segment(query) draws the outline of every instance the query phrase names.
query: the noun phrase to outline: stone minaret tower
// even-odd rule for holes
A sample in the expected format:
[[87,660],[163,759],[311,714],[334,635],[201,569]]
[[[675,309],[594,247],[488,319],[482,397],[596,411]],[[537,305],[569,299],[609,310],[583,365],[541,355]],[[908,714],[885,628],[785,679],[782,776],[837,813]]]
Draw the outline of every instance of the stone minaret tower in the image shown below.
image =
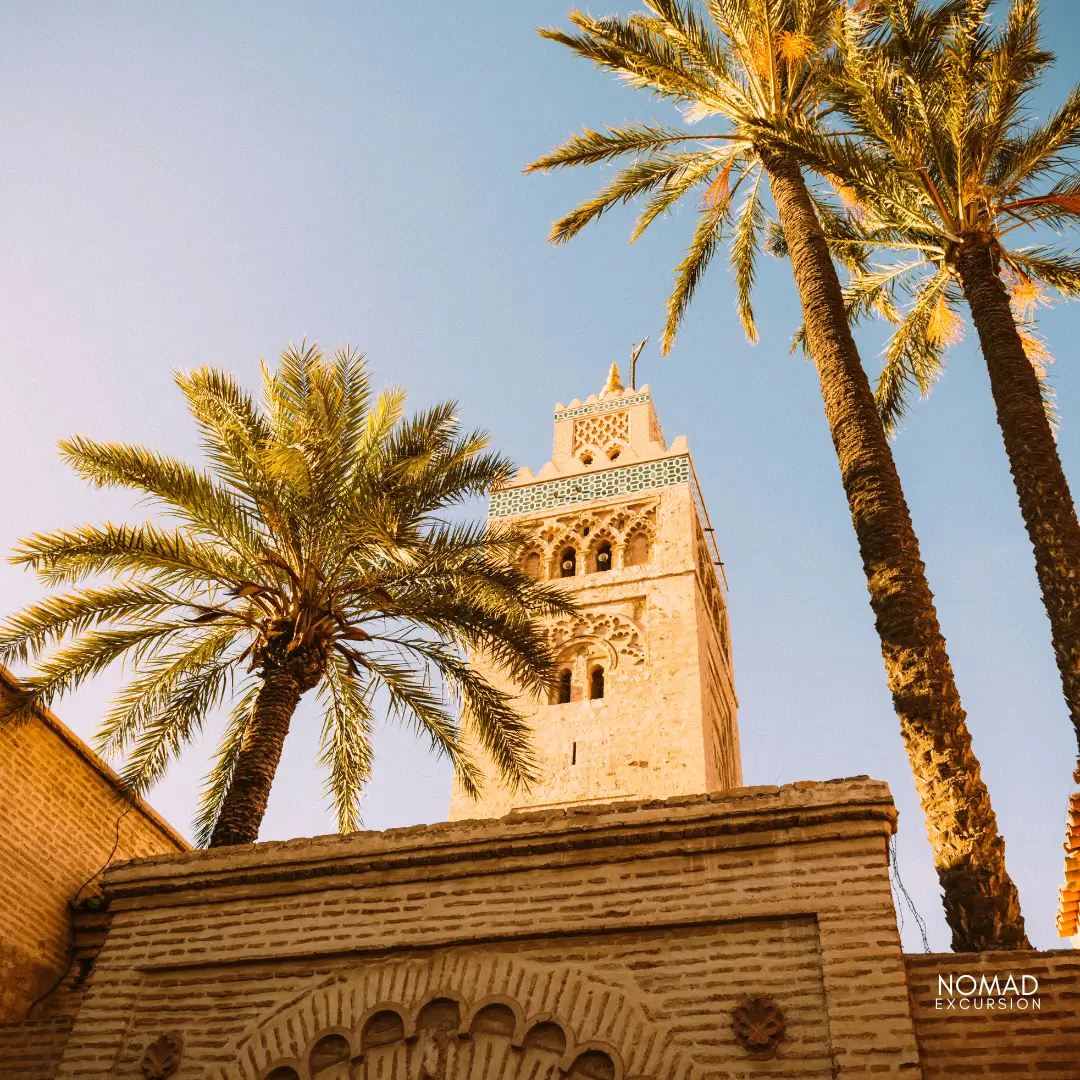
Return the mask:
[[[527,467],[490,499],[489,519],[513,519],[531,537],[521,559],[524,570],[535,576],[560,579],[582,607],[578,618],[553,620],[550,630],[561,669],[560,686],[549,702],[519,699],[519,706],[529,718],[542,767],[542,780],[527,793],[509,793],[492,777],[479,804],[455,787],[450,804],[450,819],[502,816],[514,809],[669,796],[738,787],[742,781],[730,638],[722,570],[684,436],[666,446],[648,387],[626,391],[614,364],[603,392],[555,409],[553,458],[535,477]],[[482,656],[472,660],[492,679],[496,678]]]

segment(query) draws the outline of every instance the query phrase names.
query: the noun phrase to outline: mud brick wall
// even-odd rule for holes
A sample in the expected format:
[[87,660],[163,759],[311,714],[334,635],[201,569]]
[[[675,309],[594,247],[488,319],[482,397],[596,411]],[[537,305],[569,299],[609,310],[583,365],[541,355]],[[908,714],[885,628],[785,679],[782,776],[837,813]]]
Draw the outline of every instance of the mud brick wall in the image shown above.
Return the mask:
[[[72,928],[68,903],[84,883],[103,867],[116,840],[116,823],[124,807],[117,802],[118,784],[114,773],[52,715],[43,715],[18,725],[0,724],[0,908],[0,1021],[23,1020],[31,1003],[53,984],[68,964]],[[144,804],[134,805],[120,823],[116,859],[187,850],[187,843]],[[0,669],[0,694],[10,694],[11,678]]]
[[[147,1045],[165,1032],[181,1037],[185,1049],[177,1079],[255,1080],[283,1062],[304,1062],[330,1030],[356,1044],[372,1011],[392,1007],[414,1025],[433,996],[454,999],[464,1020],[494,1000],[512,1009],[520,1024],[557,1022],[572,1047],[603,1046],[623,1062],[626,1076],[804,1079],[920,1076],[904,967],[889,887],[886,845],[896,817],[886,785],[861,780],[764,788],[614,806],[524,813],[501,819],[267,844],[143,860],[110,870],[105,885],[113,920],[58,1075],[136,1080]],[[733,1006],[755,994],[772,998],[784,1012],[788,1032],[772,1060],[751,1061],[732,1033]],[[456,1076],[468,1076],[481,1042],[466,1036],[453,1043]],[[412,1054],[423,1039],[380,1048],[388,1056]]]
[[52,1080],[63,1054],[74,1020],[73,1016],[18,1023],[0,1023],[0,1076],[7,1080]]
[[[906,959],[912,1005],[925,1080],[956,1080],[988,1076],[1053,1077],[1074,1080],[1080,1076],[1080,950],[1063,950],[1050,952],[910,955]],[[1000,987],[1011,974],[1019,987],[1023,975],[1037,978],[1041,1008],[1021,1009],[1007,1005],[1015,996],[1008,993],[1004,1010],[998,997],[992,997],[994,1008],[986,1008],[986,998],[976,990],[967,1008],[960,1008],[960,993],[953,994],[957,1007],[949,1009],[937,977],[955,978],[970,974],[978,983],[998,977]],[[973,985],[965,979],[960,985],[965,991]]]

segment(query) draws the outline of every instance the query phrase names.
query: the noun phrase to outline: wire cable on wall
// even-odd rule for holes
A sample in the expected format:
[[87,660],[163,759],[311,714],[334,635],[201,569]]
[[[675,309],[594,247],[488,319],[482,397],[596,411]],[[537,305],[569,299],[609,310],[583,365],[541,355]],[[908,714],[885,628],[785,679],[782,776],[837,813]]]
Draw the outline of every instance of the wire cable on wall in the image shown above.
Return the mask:
[[130,801],[125,800],[125,807],[116,819],[114,833],[114,841],[111,851],[102,866],[87,878],[68,902],[68,906],[71,919],[70,940],[67,963],[59,976],[50,987],[30,1004],[27,1014],[27,1020],[31,1019],[35,1008],[53,994],[65,980],[75,960],[76,948],[75,913],[80,898],[84,890],[106,870],[111,863],[119,847],[120,827],[122,820],[133,808],[134,804]]

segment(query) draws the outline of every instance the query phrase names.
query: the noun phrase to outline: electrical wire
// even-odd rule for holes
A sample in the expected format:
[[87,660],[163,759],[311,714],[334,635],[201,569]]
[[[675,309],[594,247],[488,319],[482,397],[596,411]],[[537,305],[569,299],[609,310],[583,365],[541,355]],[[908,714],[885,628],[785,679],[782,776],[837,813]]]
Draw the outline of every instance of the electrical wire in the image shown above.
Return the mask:
[[125,816],[133,809],[134,804],[126,800],[126,806],[116,819],[114,841],[113,846],[104,864],[82,883],[76,893],[67,903],[71,917],[70,940],[67,963],[62,972],[50,987],[30,1004],[27,1013],[27,1020],[31,1019],[35,1008],[53,994],[65,980],[75,960],[76,948],[75,913],[79,899],[85,889],[108,868],[118,849],[120,833],[120,825]]
[[916,908],[900,877],[896,849],[896,834],[890,838],[889,844],[890,882],[894,892],[894,902],[898,918],[898,931],[902,932],[904,925],[904,914],[902,905],[895,901],[895,894],[899,894],[912,914],[920,932],[925,953],[929,954],[931,950],[928,939],[926,923]]

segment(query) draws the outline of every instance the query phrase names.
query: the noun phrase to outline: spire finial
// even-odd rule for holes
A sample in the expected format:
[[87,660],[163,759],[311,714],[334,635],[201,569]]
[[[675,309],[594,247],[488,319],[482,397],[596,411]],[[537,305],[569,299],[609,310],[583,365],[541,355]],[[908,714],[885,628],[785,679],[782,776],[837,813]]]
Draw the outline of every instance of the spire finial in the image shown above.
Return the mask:
[[640,344],[634,345],[631,352],[630,367],[630,388],[632,392],[636,390],[636,367],[638,359],[649,339],[647,335]]
[[621,382],[620,376],[617,364],[613,362],[610,369],[607,382],[602,392],[604,394],[612,392],[621,392],[624,388]]

